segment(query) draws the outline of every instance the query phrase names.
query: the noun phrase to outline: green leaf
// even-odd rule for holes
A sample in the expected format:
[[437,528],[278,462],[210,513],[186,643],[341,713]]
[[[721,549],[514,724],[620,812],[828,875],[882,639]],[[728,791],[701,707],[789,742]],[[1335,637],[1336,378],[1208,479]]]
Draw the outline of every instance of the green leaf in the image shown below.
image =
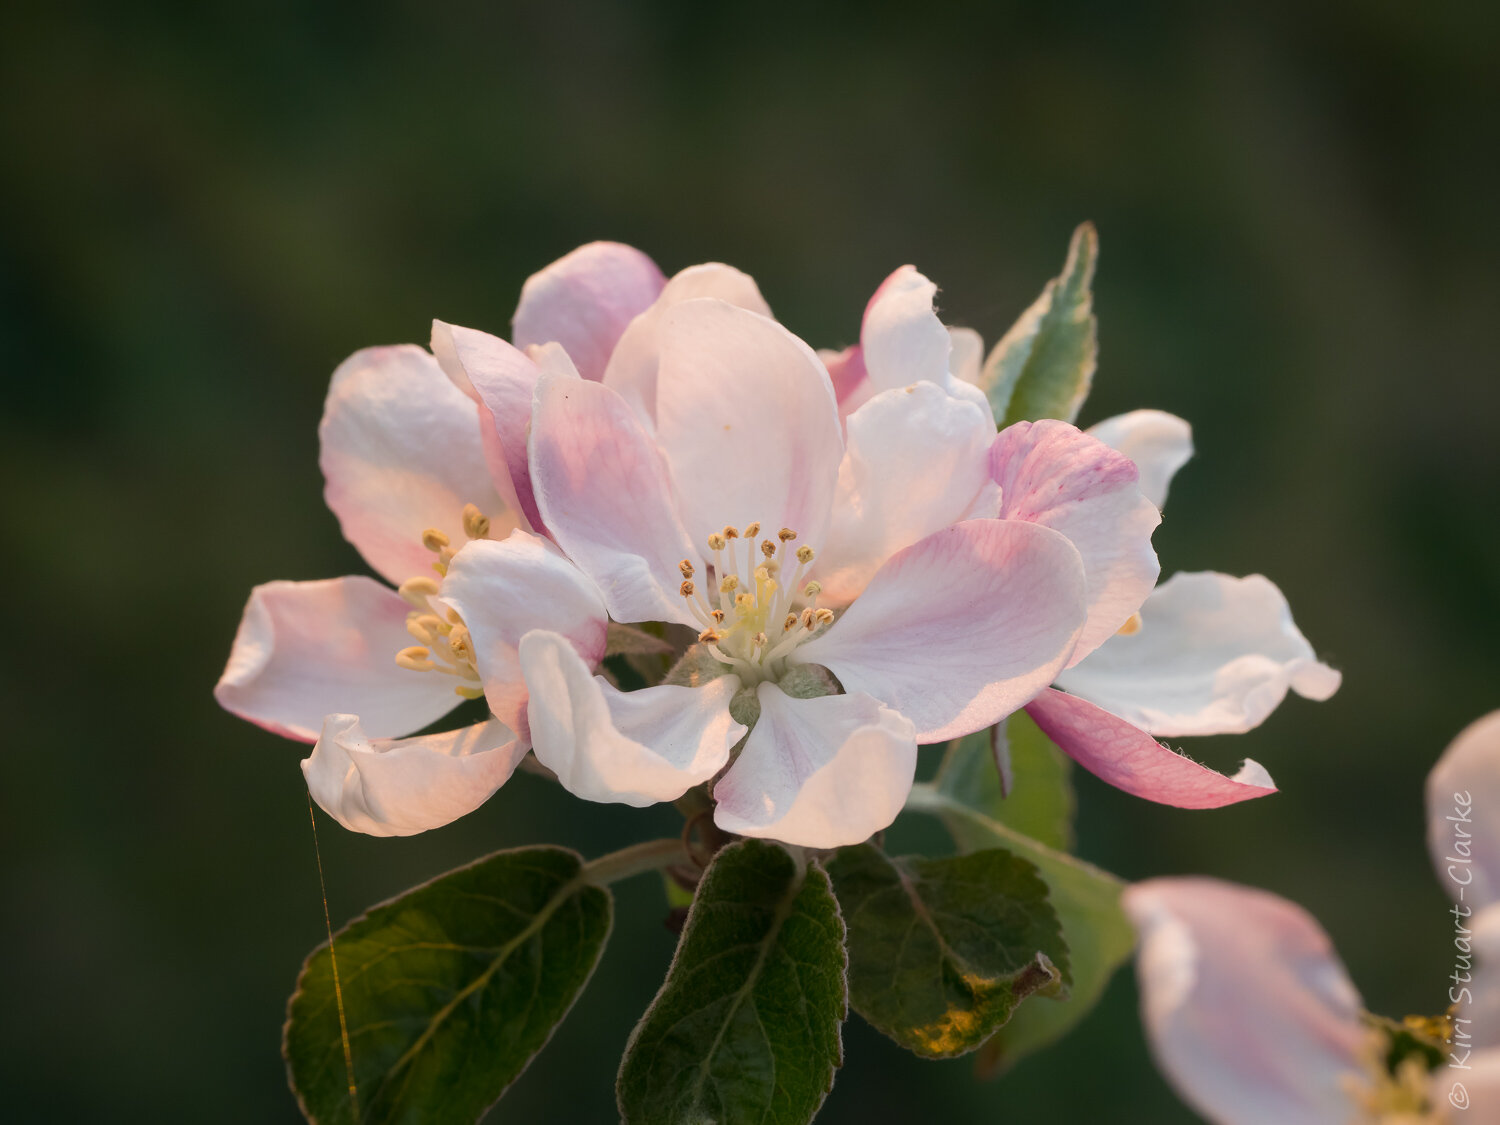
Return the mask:
[[848,927],[850,1001],[855,1010],[871,1024],[914,1053],[931,1059],[957,1056],[978,1049],[1027,997],[1042,991],[1057,992],[1068,967],[1067,947],[1036,866],[1000,847],[941,860],[918,857],[891,858],[870,844],[840,849],[827,867]]
[[847,1011],[843,923],[826,874],[814,863],[801,868],[782,847],[756,840],[742,840],[721,850],[701,882],[667,979],[628,1044],[617,1084],[620,1109],[626,1125],[742,1125],[800,1125],[811,1120],[826,1096],[842,1058],[841,1025]]
[[292,1084],[307,1117],[321,1123],[473,1123],[498,1099],[550,1037],[592,974],[612,925],[610,892],[584,881],[580,858],[569,850],[543,846],[500,852],[447,874],[376,907],[338,932],[333,942],[359,1103],[356,1115],[350,1097],[329,948],[324,944],[308,958],[290,1002],[283,1047]]
[[1073,422],[1089,391],[1097,361],[1097,323],[1092,311],[1092,284],[1098,252],[1097,232],[1090,222],[1075,229],[1061,275],[1049,281],[1043,291],[992,350],[985,363],[982,380],[1001,428],[1022,420],[1053,418]]
[[1121,879],[1081,860],[1044,845],[984,815],[930,785],[916,785],[906,808],[939,814],[962,851],[1006,847],[1034,863],[1049,889],[1049,900],[1058,917],[1069,952],[1071,978],[1068,998],[1044,1003],[1025,1004],[982,1050],[979,1062],[981,1069],[993,1073],[1007,1068],[1019,1058],[1062,1037],[1085,1016],[1098,1001],[1115,970],[1129,957],[1134,945],[1134,932],[1120,905]]
[[[976,732],[950,743],[934,782],[940,791],[978,812],[1052,848],[1069,852],[1073,846],[1073,821],[1077,805],[1071,781],[1071,762],[1023,711],[1016,712],[1000,727]],[[1004,783],[996,758],[1009,765],[1009,786]]]

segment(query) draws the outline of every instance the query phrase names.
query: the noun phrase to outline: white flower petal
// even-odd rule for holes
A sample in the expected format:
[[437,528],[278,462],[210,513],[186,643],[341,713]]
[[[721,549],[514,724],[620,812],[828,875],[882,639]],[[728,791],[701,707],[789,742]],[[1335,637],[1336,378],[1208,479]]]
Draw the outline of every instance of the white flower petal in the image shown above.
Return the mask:
[[763,683],[756,688],[761,713],[738,759],[715,787],[715,823],[724,830],[742,835],[769,838],[804,847],[830,848],[859,843],[892,823],[910,794],[918,751],[912,722],[866,694],[836,695],[810,699],[793,699],[773,684]]
[[684,526],[697,544],[728,524],[739,527],[758,521],[771,535],[785,525],[799,533],[802,542],[822,542],[844,446],[827,371],[805,344],[773,321],[718,300],[700,299],[680,303],[664,311],[661,321],[661,355],[658,379],[658,438],[676,485]]
[[317,739],[326,715],[337,712],[359,712],[376,737],[399,737],[428,725],[459,704],[452,677],[398,667],[395,654],[414,643],[405,626],[409,605],[397,594],[371,578],[356,576],[308,582],[275,581],[252,589],[225,670],[214,691],[223,708],[276,733],[310,743]]
[[396,584],[414,575],[431,573],[432,554],[421,544],[422,531],[432,527],[463,543],[461,512],[471,502],[491,518],[496,535],[506,534],[517,519],[497,491],[482,448],[478,413],[474,403],[449,380],[433,357],[416,346],[366,348],[347,359],[333,374],[319,431],[320,463],[325,479],[325,500],[338,518],[344,535],[375,570]]
[[1150,539],[1161,518],[1157,508],[1140,493],[1137,468],[1129,459],[1065,422],[1045,419],[1038,422],[1018,422],[1001,432],[992,446],[992,472],[1001,490],[1000,517],[1037,523],[1063,533],[1080,552],[1088,587],[1089,618],[1069,663],[1075,665],[1124,626],[1152,590],[1159,574],[1159,564]]
[[1237,578],[1213,572],[1179,573],[1160,585],[1141,606],[1139,630],[1112,638],[1084,661],[1058,677],[1058,685],[1158,736],[1186,736],[1246,732],[1263,722],[1291,689],[1309,699],[1326,700],[1339,688],[1340,674],[1317,660],[1312,648],[1294,624],[1287,602],[1277,587],[1261,575]]
[[930,381],[946,387],[949,381],[953,339],[933,308],[937,286],[909,265],[898,269],[885,280],[867,305],[861,333],[864,362],[871,382],[877,392],[903,386],[919,380]]
[[970,385],[979,386],[981,382],[984,353],[982,334],[973,329],[965,327],[949,326],[948,330],[952,346],[949,363],[950,372],[957,379]]
[[1031,522],[981,519],[964,522],[936,533],[897,553],[879,570],[861,595],[824,634],[796,649],[790,660],[829,667],[848,691],[867,693],[912,719],[923,744],[982,729],[1022,706],[1048,685],[1067,660],[1085,619],[1085,582],[1079,554],[1063,535]]
[[549,629],[566,637],[589,667],[604,658],[608,617],[595,585],[550,542],[517,530],[503,542],[484,540],[470,542],[454,557],[441,588],[441,600],[460,614],[473,639],[477,667],[491,712],[526,739],[526,692],[517,650],[522,636],[535,629]]
[[1265,892],[1204,878],[1168,878],[1138,884],[1125,890],[1124,904],[1141,937],[1137,965],[1145,1027],[1159,1067],[1186,1102],[1215,1125],[1338,1125],[1358,1119],[1345,1083],[1363,1081],[1362,1059],[1368,1034],[1361,1024],[1361,1000],[1321,927],[1300,907]]
[[1456,899],[1462,889],[1464,905],[1478,910],[1500,900],[1500,711],[1493,712],[1472,723],[1454,739],[1428,776],[1426,787],[1429,850],[1444,890]]
[[771,312],[752,277],[730,266],[719,263],[709,263],[686,268],[669,280],[652,306],[633,321],[622,335],[601,380],[619,393],[650,427],[655,424],[657,399],[657,379],[660,351],[660,319],[666,309],[687,300],[702,298],[715,298],[765,317],[771,317]]
[[933,383],[923,381],[878,394],[848,418],[848,448],[841,466],[830,531],[815,568],[827,605],[845,605],[862,591],[874,574],[891,555],[931,533],[965,519],[997,514],[1000,491],[990,478],[989,455],[996,434],[988,412],[952,396]]
[[612,352],[630,321],[649,307],[661,291],[666,279],[651,259],[639,251],[620,243],[594,242],[579,247],[532,276],[524,283],[513,321],[513,341],[519,349],[555,341],[563,346],[584,379],[600,379]]
[[698,688],[659,685],[624,694],[590,671],[569,642],[557,634],[538,629],[521,639],[520,660],[530,693],[529,716],[535,753],[569,791],[586,800],[642,806],[675,799],[717,773],[746,728],[729,717],[728,705],[740,685],[736,676],[724,676]]
[[531,441],[532,474],[542,515],[560,547],[597,584],[611,616],[618,622],[674,621],[701,628],[679,593],[681,560],[699,558],[678,520],[671,479],[658,449],[626,402],[607,385],[547,376],[538,385]]
[[350,714],[328,715],[313,753],[301,765],[313,800],[345,828],[374,836],[407,836],[440,827],[475,810],[509,779],[527,750],[503,724],[493,720],[449,732],[399,740],[371,740],[362,729],[360,717]]
[[1105,419],[1085,431],[1130,458],[1139,468],[1141,489],[1148,499],[1160,509],[1164,506],[1172,478],[1194,453],[1190,423],[1174,415],[1158,410],[1142,409]]

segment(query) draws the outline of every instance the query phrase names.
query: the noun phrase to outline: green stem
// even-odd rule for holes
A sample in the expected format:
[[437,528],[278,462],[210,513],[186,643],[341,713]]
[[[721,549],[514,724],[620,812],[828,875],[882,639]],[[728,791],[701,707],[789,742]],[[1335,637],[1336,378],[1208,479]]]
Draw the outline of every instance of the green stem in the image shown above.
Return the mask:
[[689,861],[680,837],[643,842],[585,863],[580,875],[582,880],[602,887],[650,871],[659,870],[677,863],[685,863]]

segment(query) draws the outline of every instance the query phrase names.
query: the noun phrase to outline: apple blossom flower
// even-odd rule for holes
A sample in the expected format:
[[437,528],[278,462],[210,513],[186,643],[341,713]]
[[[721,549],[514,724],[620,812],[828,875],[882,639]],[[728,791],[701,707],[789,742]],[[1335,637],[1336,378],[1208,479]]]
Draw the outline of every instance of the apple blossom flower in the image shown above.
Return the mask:
[[[559,547],[598,586],[606,614],[620,623],[658,621],[691,627],[700,639],[675,681],[624,693],[598,675],[575,645],[544,627],[519,639],[533,751],[571,791],[590,799],[642,804],[668,800],[714,778],[715,820],[724,830],[823,848],[857,841],[890,824],[912,784],[916,746],[984,727],[1015,710],[1053,679],[1071,656],[1094,607],[1080,550],[1062,534],[1031,520],[997,519],[999,498],[987,468],[994,424],[987,408],[924,379],[880,391],[849,416],[846,441],[831,383],[811,349],[764,314],[708,297],[663,306],[653,318],[653,380],[633,382],[634,399],[611,385],[544,373],[536,383],[528,472],[541,520]],[[507,680],[487,663],[488,637],[505,622],[490,606],[492,544],[474,543],[454,558],[442,596],[471,629],[491,705]],[[1137,523],[1120,531],[1149,540],[1150,527]]]
[[1454,897],[1460,962],[1448,1000],[1455,1005],[1448,1057],[1464,1069],[1441,1067],[1430,1074],[1414,1059],[1388,1070],[1386,1037],[1364,1016],[1361,1000],[1323,929],[1303,909],[1268,892],[1205,878],[1158,878],[1127,888],[1123,902],[1140,935],[1137,961],[1143,1020],[1157,1063],[1184,1100],[1215,1125],[1325,1125],[1331,1123],[1406,1125],[1464,1120],[1470,1106],[1493,1118],[1500,1101],[1500,837],[1500,711],[1474,723],[1453,742],[1428,778],[1429,847],[1443,883]]

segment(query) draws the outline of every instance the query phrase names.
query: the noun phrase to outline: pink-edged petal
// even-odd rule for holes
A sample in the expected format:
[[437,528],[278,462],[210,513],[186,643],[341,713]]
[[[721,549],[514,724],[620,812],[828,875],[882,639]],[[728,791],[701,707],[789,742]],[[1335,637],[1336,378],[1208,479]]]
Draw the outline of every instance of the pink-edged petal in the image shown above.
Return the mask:
[[598,380],[602,376],[614,348],[631,320],[651,306],[666,283],[663,274],[651,259],[638,250],[619,243],[595,242],[579,247],[532,276],[524,283],[513,321],[513,341],[520,348],[556,341],[564,348],[584,378]]
[[460,703],[450,676],[401,668],[395,662],[396,654],[413,643],[405,624],[410,607],[399,595],[371,578],[355,576],[308,582],[275,581],[254,588],[247,603],[227,665],[215,689],[215,698],[226,710],[281,735],[311,743],[317,739],[326,715],[337,712],[359,712],[374,737],[397,737],[425,727]]
[[521,639],[520,659],[530,693],[529,714],[535,754],[571,793],[587,800],[640,807],[674,799],[718,773],[746,728],[729,717],[729,703],[740,684],[731,674],[696,688],[661,684],[625,694],[591,672],[568,641],[557,634],[538,629]]
[[607,628],[606,610],[593,583],[550,542],[517,530],[501,543],[487,540],[469,542],[453,559],[441,588],[441,600],[458,613],[472,636],[476,664],[492,714],[525,738],[526,734],[526,689],[517,652],[522,636],[535,629],[549,629],[566,637],[590,668],[604,657]]
[[1309,699],[1326,700],[1338,689],[1341,674],[1321,662],[1296,626],[1284,596],[1272,582],[1260,575],[1238,578],[1213,572],[1177,573],[1156,589],[1141,607],[1139,629],[1111,638],[1087,659],[1059,676],[1057,685],[1091,701],[1155,735],[1174,737],[1246,732],[1263,722],[1291,690]]
[[1453,740],[1428,776],[1426,787],[1429,849],[1441,883],[1446,892],[1476,911],[1500,900],[1500,711],[1493,712],[1472,723]]
[[1177,472],[1193,455],[1192,431],[1189,423],[1179,417],[1159,410],[1141,409],[1107,419],[1089,428],[1087,432],[1128,457],[1136,464],[1140,472],[1140,486],[1145,496],[1159,508],[1164,506],[1171,481]]
[[846,417],[872,396],[864,363],[862,348],[857,344],[841,351],[819,350],[817,354],[827,370],[839,407],[841,417]]
[[503,535],[515,524],[514,510],[499,496],[482,448],[478,413],[474,403],[450,381],[434,358],[416,346],[369,348],[352,355],[334,372],[319,429],[321,466],[325,480],[325,499],[339,521],[343,533],[375,570],[396,584],[416,574],[430,574],[433,557],[421,542],[423,530],[434,528],[462,543],[462,510],[470,502],[491,518],[494,534]]
[[932,743],[981,729],[1018,709],[1049,684],[1068,658],[1084,621],[1084,576],[1077,552],[1064,536],[1034,523],[983,519],[964,522],[931,535],[892,556],[829,631],[796,649],[792,661],[826,665],[849,692],[866,692],[913,720],[919,742]]
[[1361,1021],[1361,1000],[1324,931],[1301,907],[1268,893],[1207,878],[1162,878],[1127,887],[1122,901],[1140,936],[1137,964],[1143,1022],[1158,1066],[1183,1098],[1214,1125],[1339,1125],[1361,1119],[1349,1091],[1362,1083],[1371,1040]]
[[1161,514],[1139,489],[1137,468],[1128,458],[1063,421],[1045,420],[1012,424],[995,439],[991,457],[992,473],[1001,490],[1001,518],[1038,523],[1060,532],[1073,542],[1082,557],[1088,588],[1089,618],[1070,663],[1076,664],[1126,624],[1152,590],[1160,570],[1150,539]]
[[948,326],[952,348],[949,363],[950,373],[957,379],[970,385],[979,386],[982,380],[982,371],[984,356],[983,338],[978,331],[966,327]]
[[910,720],[865,694],[834,695],[811,699],[793,699],[773,684],[761,683],[756,690],[761,713],[738,759],[714,788],[716,825],[739,835],[769,838],[804,847],[830,848],[859,843],[888,826],[899,813],[912,787],[917,755],[916,732]]
[[752,277],[732,267],[718,262],[687,267],[671,278],[652,306],[633,321],[620,338],[603,376],[603,382],[615,389],[650,426],[656,418],[657,388],[660,347],[660,319],[666,309],[687,300],[703,298],[715,298],[768,318],[772,313]]
[[953,344],[951,336],[933,308],[937,286],[910,265],[898,269],[883,282],[867,306],[861,332],[864,361],[870,380],[877,392],[903,386],[919,380],[930,381],[946,387],[950,377],[950,360]]
[[996,435],[988,412],[954,397],[931,382],[920,382],[878,394],[848,418],[848,448],[841,466],[829,533],[815,570],[826,604],[842,605],[854,600],[889,556],[933,532],[969,518],[996,516],[1000,492],[989,476],[989,451]]
[[538,385],[531,443],[532,475],[543,516],[558,545],[597,584],[611,616],[619,622],[675,621],[701,628],[680,594],[680,560],[698,558],[678,518],[671,480],[661,455],[640,420],[620,396],[607,385],[548,376]]
[[684,524],[692,540],[699,543],[725,526],[758,522],[771,532],[790,526],[806,542],[822,542],[844,449],[836,406],[827,374],[811,349],[774,321],[716,299],[697,299],[679,303],[662,313],[658,392],[658,439],[673,475]]
[[331,816],[347,829],[375,836],[408,836],[440,827],[475,810],[508,780],[527,751],[525,746],[502,723],[492,720],[450,732],[398,740],[373,740],[363,731],[360,717],[350,714],[328,715],[312,754],[301,765],[312,797]]
[[1085,769],[1122,791],[1162,804],[1189,809],[1217,808],[1277,792],[1269,773],[1255,761],[1246,758],[1239,772],[1230,778],[1168,748],[1137,727],[1083,699],[1049,688],[1026,706],[1027,713],[1059,748]]

